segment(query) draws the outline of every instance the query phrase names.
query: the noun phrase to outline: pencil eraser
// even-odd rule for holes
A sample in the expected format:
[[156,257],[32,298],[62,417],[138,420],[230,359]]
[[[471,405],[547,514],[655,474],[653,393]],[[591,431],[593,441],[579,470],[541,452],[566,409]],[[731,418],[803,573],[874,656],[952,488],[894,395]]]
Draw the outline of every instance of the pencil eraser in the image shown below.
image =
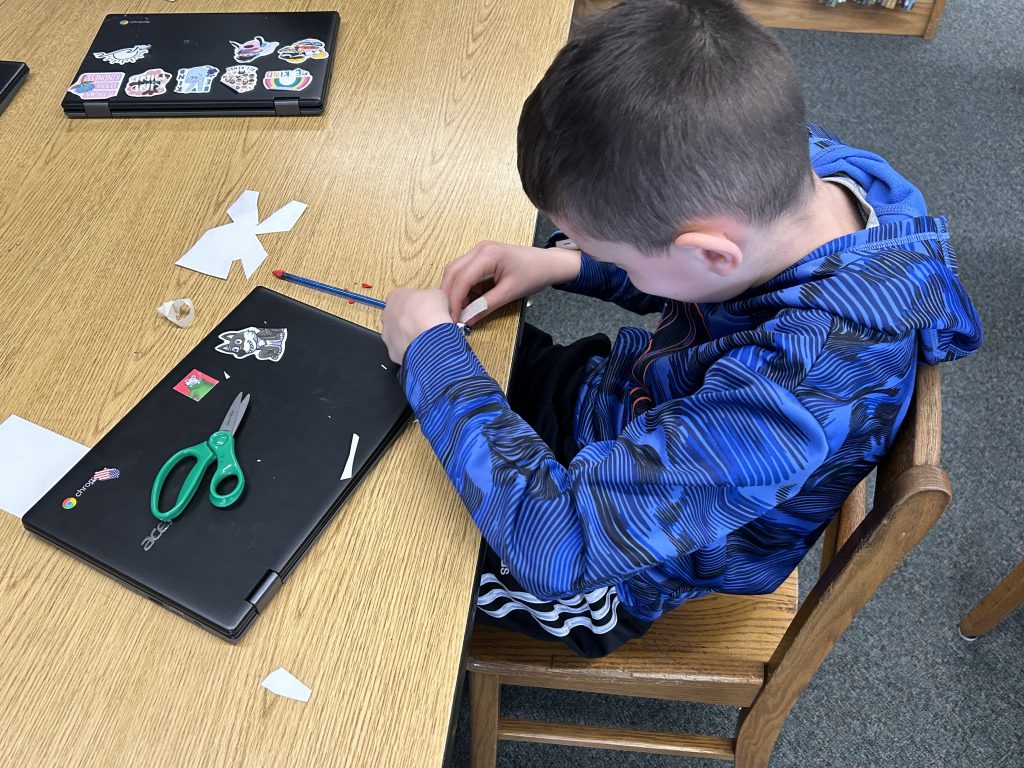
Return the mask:
[[278,278],[282,278],[285,273],[286,272],[282,269],[277,269],[272,271],[273,275]]

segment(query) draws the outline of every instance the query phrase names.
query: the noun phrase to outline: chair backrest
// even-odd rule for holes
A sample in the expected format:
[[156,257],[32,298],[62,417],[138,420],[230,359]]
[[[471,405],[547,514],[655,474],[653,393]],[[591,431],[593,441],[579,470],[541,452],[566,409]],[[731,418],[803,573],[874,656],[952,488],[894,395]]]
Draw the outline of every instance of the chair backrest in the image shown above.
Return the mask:
[[844,630],[902,559],[912,550],[942,514],[951,499],[949,479],[939,465],[941,442],[941,381],[938,367],[919,365],[912,403],[894,445],[875,472],[874,501],[870,513],[864,514],[867,484],[858,485],[826,533],[822,558],[824,566],[815,586],[802,604],[766,669],[766,683],[740,723],[740,730],[748,729],[738,744],[757,745],[761,730],[772,742],[788,712]]

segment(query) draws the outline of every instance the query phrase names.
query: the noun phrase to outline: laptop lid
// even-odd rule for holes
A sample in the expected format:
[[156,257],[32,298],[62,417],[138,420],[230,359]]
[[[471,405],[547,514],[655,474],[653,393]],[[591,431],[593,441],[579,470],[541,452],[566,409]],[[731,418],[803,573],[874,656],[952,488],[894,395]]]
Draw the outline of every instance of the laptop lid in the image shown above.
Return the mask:
[[29,71],[28,67],[24,62],[8,61],[0,61],[0,114],[6,108],[22,84]]
[[315,115],[323,112],[328,92],[340,18],[336,11],[319,12],[136,14],[106,16],[77,73],[64,94],[61,106],[68,117],[120,117],[268,115]]
[[[23,518],[25,527],[175,612],[231,641],[240,638],[408,418],[408,404],[379,334],[265,288],[256,288],[92,448]],[[204,442],[221,424],[232,402],[243,392],[249,395],[248,407],[235,433],[235,452],[246,483],[239,501],[227,508],[214,507],[208,491],[215,467],[207,469],[196,495],[180,515],[168,523],[158,521],[150,511],[150,493],[159,470],[176,451]],[[160,510],[172,508],[192,462],[187,461],[172,472],[165,485]]]

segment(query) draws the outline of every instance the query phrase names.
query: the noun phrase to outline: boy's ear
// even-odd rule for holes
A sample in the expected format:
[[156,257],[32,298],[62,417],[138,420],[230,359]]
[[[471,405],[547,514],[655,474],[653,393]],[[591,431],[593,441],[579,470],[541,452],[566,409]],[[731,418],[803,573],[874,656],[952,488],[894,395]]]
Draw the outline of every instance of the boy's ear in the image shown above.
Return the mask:
[[722,232],[688,231],[678,235],[673,242],[673,246],[681,250],[685,250],[704,264],[712,272],[723,277],[731,274],[742,264],[743,254],[738,244]]

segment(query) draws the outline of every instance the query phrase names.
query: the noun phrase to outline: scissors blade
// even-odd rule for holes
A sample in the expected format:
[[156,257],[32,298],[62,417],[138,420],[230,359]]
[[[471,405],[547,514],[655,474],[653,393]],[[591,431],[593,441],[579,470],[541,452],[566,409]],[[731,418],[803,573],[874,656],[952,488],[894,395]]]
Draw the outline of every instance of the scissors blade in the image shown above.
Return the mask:
[[229,409],[220,428],[221,431],[227,431],[233,435],[241,421],[249,402],[249,394],[239,393],[236,397]]

